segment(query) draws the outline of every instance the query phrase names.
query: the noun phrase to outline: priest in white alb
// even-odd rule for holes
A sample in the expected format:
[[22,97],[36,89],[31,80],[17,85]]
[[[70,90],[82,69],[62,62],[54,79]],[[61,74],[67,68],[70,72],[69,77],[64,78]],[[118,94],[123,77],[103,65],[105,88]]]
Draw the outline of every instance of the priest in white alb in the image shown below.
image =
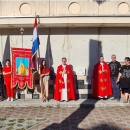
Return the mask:
[[57,70],[56,79],[55,86],[54,99],[60,101],[65,101],[74,100],[76,99],[75,94],[74,81],[73,72],[71,66],[66,64],[67,62],[67,60],[64,56],[62,59],[62,64],[58,66]]

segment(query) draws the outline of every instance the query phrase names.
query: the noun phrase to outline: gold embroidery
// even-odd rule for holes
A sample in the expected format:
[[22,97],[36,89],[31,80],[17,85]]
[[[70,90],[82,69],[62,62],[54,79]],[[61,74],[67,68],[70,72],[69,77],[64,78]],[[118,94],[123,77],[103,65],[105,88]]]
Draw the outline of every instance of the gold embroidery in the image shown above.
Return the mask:
[[103,87],[101,87],[101,89],[102,91],[107,89],[106,88],[105,86]]
[[100,82],[103,82],[103,79],[100,79]]
[[106,82],[107,80],[105,77],[104,81]]
[[62,71],[58,72],[61,74],[62,74]]
[[64,83],[62,80],[59,80],[59,83],[65,84]]
[[100,69],[99,71],[100,75],[102,72]]
[[69,78],[67,82],[69,83],[70,82]]
[[68,74],[71,74],[69,73],[71,72],[67,71]]
[[103,71],[107,73],[109,71],[105,70]]
[[63,81],[59,80],[59,84],[60,83]]

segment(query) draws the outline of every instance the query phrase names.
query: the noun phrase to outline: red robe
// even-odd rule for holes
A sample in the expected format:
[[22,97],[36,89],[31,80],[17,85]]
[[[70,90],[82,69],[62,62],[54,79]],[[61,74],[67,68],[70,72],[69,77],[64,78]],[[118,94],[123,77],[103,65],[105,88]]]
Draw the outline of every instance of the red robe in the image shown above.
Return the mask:
[[103,64],[103,68],[105,72],[102,72],[102,65],[99,63],[98,63],[94,66],[93,75],[93,84],[92,82],[93,88],[93,96],[95,97],[102,96],[100,97],[111,96],[112,94],[112,87],[110,77],[110,69],[107,63],[105,61]]
[[[62,65],[61,65],[59,66],[58,66],[57,70],[56,81],[55,86],[54,99],[57,100],[61,100],[62,94],[62,88],[65,88],[64,81],[63,76],[62,78],[62,73],[64,69]],[[73,99],[71,100],[75,100],[76,99],[75,94],[74,83],[74,79],[72,70],[70,66],[68,65],[66,65],[66,69],[65,67],[67,74],[67,92],[68,100]]]

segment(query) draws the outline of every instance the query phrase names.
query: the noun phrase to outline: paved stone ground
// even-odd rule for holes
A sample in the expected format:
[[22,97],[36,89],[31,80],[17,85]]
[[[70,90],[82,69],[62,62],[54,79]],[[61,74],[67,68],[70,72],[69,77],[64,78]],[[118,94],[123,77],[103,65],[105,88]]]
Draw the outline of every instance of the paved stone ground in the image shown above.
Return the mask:
[[0,129],[3,130],[23,130],[30,129],[34,126],[39,124],[39,121],[41,123],[42,121],[42,124],[45,119],[37,119],[25,118],[27,119],[19,118],[0,118]]
[[[130,107],[127,106],[123,107],[119,106],[117,107],[106,107],[86,108],[66,107],[40,107],[9,107],[11,108],[4,107],[0,107],[0,116],[1,120],[2,118],[7,120],[14,119],[24,119],[26,122],[29,118],[30,119],[33,121],[37,119],[46,119],[45,121],[41,121],[41,122],[37,124],[35,123],[32,127],[28,129],[23,127],[24,129],[20,128],[16,130],[130,130]],[[13,129],[5,129],[8,130],[15,130],[15,128],[11,128]],[[4,130],[2,127],[1,130]]]

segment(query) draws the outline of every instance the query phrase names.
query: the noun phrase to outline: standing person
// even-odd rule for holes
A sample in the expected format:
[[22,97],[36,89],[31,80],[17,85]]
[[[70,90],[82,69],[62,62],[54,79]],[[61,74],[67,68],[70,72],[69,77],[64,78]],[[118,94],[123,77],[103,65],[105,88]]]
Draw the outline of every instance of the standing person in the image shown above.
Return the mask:
[[120,101],[120,95],[119,84],[116,83],[120,68],[121,68],[121,64],[117,61],[116,60],[116,55],[113,54],[111,57],[112,60],[109,64],[111,72],[111,78],[113,93],[113,97],[115,97],[110,100],[115,100]]
[[104,57],[102,56],[100,56],[100,62],[99,62],[94,66],[93,75],[93,95],[94,97],[103,98],[107,98],[107,97],[112,95],[112,89],[110,77],[110,70],[109,65],[105,62],[104,61]]
[[57,70],[56,79],[55,88],[54,99],[60,101],[68,101],[72,99],[73,100],[77,99],[75,97],[74,81],[74,79],[72,69],[69,64],[68,66],[66,63],[67,63],[67,60],[64,56],[62,59],[62,64],[58,66]]
[[11,85],[11,73],[12,75],[11,68],[10,61],[8,58],[6,61],[6,65],[3,69],[4,80],[6,87],[7,101],[14,101],[14,90]]
[[128,97],[130,102],[130,58],[128,57],[126,57],[125,60],[125,65],[121,67],[118,77],[117,82],[118,84],[120,81],[120,86],[122,90],[122,91],[125,95],[125,101],[122,102],[127,103],[128,101]]
[[39,67],[40,80],[40,84],[42,97],[42,101],[44,102],[48,102],[49,90],[49,82],[50,68],[46,66],[46,61],[44,60],[42,60],[41,65]]
[[4,79],[2,71],[2,65],[0,61],[0,101],[3,101],[5,99],[6,95],[5,93],[7,92],[5,92]]

